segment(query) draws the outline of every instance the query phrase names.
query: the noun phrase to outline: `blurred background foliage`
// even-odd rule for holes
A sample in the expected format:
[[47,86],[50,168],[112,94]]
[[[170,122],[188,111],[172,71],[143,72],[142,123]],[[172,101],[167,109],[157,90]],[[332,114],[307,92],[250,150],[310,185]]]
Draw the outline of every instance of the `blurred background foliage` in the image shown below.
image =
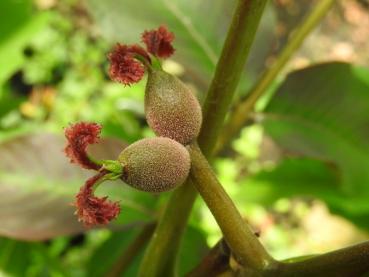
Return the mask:
[[[199,98],[203,99],[221,49],[235,1],[217,0],[163,0],[157,1],[105,0],[1,0],[0,5],[0,270],[0,276],[113,276],[124,252],[138,236],[142,227],[152,225],[168,199],[168,193],[153,195],[136,191],[121,183],[112,183],[98,191],[120,201],[123,210],[118,220],[105,229],[85,230],[76,219],[69,204],[89,173],[69,164],[62,151],[64,145],[63,128],[78,120],[95,121],[104,125],[102,143],[91,148],[91,152],[97,157],[114,159],[125,145],[152,134],[145,123],[143,109],[144,81],[128,88],[112,82],[107,77],[107,53],[116,42],[132,43],[138,41],[143,30],[166,24],[176,35],[174,57],[163,64],[166,70],[177,75],[191,86]],[[318,27],[306,40],[263,99],[259,101],[253,117],[244,127],[239,137],[213,162],[220,180],[247,220],[255,229],[266,247],[278,259],[327,251],[369,239],[369,68],[369,2],[365,0],[343,0],[338,2]],[[237,94],[241,98],[263,70],[271,64],[285,44],[291,31],[316,2],[308,0],[273,0],[267,7]],[[187,273],[220,237],[219,229],[202,201],[198,198],[185,235],[179,261],[180,275]],[[141,248],[121,276],[135,276],[143,252]]]

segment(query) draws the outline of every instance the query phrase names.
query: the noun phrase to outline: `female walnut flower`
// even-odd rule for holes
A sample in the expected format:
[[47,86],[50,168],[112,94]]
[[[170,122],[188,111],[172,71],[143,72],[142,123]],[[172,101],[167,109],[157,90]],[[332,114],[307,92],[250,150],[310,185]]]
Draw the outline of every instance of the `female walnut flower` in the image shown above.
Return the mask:
[[110,62],[109,74],[112,80],[119,82],[125,85],[128,85],[139,82],[142,78],[145,71],[145,67],[150,67],[152,63],[152,59],[150,58],[150,54],[157,58],[168,58],[174,53],[174,49],[171,44],[174,39],[174,34],[168,31],[165,26],[161,26],[156,30],[145,31],[142,35],[142,40],[146,46],[146,50],[137,44],[131,45],[117,44],[111,53],[108,54],[108,58]]
[[[144,73],[144,67],[148,68],[148,76],[145,93],[145,113],[147,122],[157,136],[167,137],[185,145],[192,143],[198,136],[202,125],[202,114],[201,107],[197,99],[190,89],[176,77],[162,70],[160,63],[159,58],[166,58],[170,56],[175,52],[172,43],[174,39],[174,34],[168,31],[165,26],[160,26],[159,28],[143,32],[142,39],[146,46],[147,52],[138,46],[133,51],[131,46],[118,45],[109,57],[111,63],[110,68],[110,75],[113,80],[126,84],[130,84],[139,81],[142,77]],[[149,55],[154,56],[151,60]],[[142,52],[145,51],[146,55]]]
[[103,168],[103,166],[97,162],[92,160],[87,153],[87,148],[89,144],[93,144],[98,142],[101,129],[101,125],[94,123],[81,122],[76,124],[72,125],[65,129],[65,136],[67,140],[67,144],[65,148],[65,153],[72,163],[75,163],[86,169],[91,169],[99,171],[98,174],[88,179],[77,195],[75,203],[73,204],[77,209],[76,213],[80,221],[82,221],[86,226],[90,226],[100,224],[106,224],[113,219],[119,214],[120,210],[119,206],[117,202],[112,202],[107,200],[107,197],[96,197],[93,193],[97,186],[105,180],[115,177],[113,173]]
[[174,35],[173,33],[168,31],[166,27],[162,25],[156,30],[145,31],[142,35],[142,41],[146,44],[147,50],[150,53],[155,56],[162,58],[167,58],[171,56],[174,52],[174,47],[170,44],[172,43],[174,39]]
[[136,82],[140,81],[144,74],[144,66],[141,61],[144,60],[148,63],[151,63],[150,57],[144,49],[138,45],[127,45],[117,44],[112,52],[108,56],[110,63],[109,76],[110,74],[111,79],[124,84],[125,85],[129,85]]
[[107,197],[98,197],[94,196],[93,192],[95,187],[101,183],[104,179],[108,172],[103,170],[96,175],[87,180],[84,186],[82,186],[79,192],[76,196],[76,200],[74,204],[76,208],[76,213],[80,221],[83,221],[86,226],[90,226],[102,224],[104,225],[115,219],[120,212],[120,207],[118,202],[114,202],[107,200]]
[[96,197],[94,193],[97,187],[106,180],[114,180],[119,179],[138,190],[157,193],[171,190],[184,182],[190,172],[190,156],[185,146],[195,140],[200,130],[202,119],[201,108],[196,98],[185,84],[175,77],[162,70],[158,59],[169,57],[175,51],[171,44],[175,36],[163,26],[155,30],[145,31],[142,35],[142,40],[146,45],[146,50],[137,44],[133,45],[117,44],[114,49],[108,56],[110,63],[109,76],[116,81],[128,85],[139,81],[143,76],[145,69],[148,69],[148,80],[145,92],[145,113],[148,124],[159,137],[139,140],[123,150],[116,160],[107,160],[97,161],[91,158],[87,152],[88,144],[98,143],[101,126],[95,123],[89,123],[83,122],[72,125],[64,131],[68,142],[65,151],[70,160],[84,168],[99,171],[96,175],[87,180],[78,193],[74,204],[78,218],[87,226],[106,224],[118,216],[120,209],[118,202],[111,202],[105,197]]
[[75,163],[86,169],[90,169],[97,170],[101,167],[91,160],[86,151],[89,144],[93,144],[98,142],[101,129],[101,126],[95,123],[88,123],[82,122],[71,126],[65,129],[65,135],[68,142],[65,148],[65,153],[70,159],[72,163]]
[[187,149],[179,143],[171,139],[161,137],[142,139],[132,144],[124,149],[116,160],[109,160],[95,161],[89,157],[86,151],[89,144],[98,142],[101,126],[95,123],[88,123],[82,122],[70,126],[65,130],[66,136],[68,142],[65,151],[68,157],[70,157],[72,162],[76,163],[85,168],[98,170],[96,175],[88,179],[77,194],[74,204],[78,218],[87,226],[106,224],[117,217],[120,212],[120,208],[119,203],[110,201],[106,197],[96,197],[94,193],[97,187],[105,181],[120,179],[129,185],[139,190],[156,193],[170,190],[183,183],[189,174],[190,166],[190,158]]

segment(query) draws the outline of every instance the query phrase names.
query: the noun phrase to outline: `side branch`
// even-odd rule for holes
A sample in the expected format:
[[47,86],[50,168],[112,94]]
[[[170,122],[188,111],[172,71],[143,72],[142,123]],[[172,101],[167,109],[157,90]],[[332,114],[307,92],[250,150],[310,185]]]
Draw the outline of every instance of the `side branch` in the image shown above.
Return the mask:
[[189,149],[192,163],[191,172],[191,176],[197,189],[215,218],[223,234],[226,241],[239,263],[245,267],[252,269],[256,271],[261,271],[268,267],[274,266],[275,261],[269,255],[263,247],[254,233],[243,219],[236,207],[219,182],[216,177],[207,160],[203,155],[197,144],[192,144]]
[[176,276],[176,258],[182,237],[187,224],[187,220],[191,211],[192,205],[196,197],[196,191],[191,182],[188,179],[185,184],[184,184],[173,192],[161,217],[158,225],[151,239],[140,266],[139,277],[169,276]]
[[271,276],[276,277],[281,276],[286,277],[291,276],[368,276],[365,274],[369,274],[369,241],[356,245],[320,255],[298,262],[284,263],[280,263],[279,268],[275,271],[268,272],[265,276]]
[[329,10],[335,0],[322,0],[317,2],[316,7],[314,7],[312,11],[300,25],[292,33],[291,37],[282,51],[279,55],[274,63],[268,70],[263,73],[259,79],[251,89],[244,100],[240,102],[236,105],[227,122],[218,143],[216,151],[219,151],[228,144],[231,140],[240,130],[247,120],[248,120],[256,102],[265,92],[295,52],[307,36],[320,22]]

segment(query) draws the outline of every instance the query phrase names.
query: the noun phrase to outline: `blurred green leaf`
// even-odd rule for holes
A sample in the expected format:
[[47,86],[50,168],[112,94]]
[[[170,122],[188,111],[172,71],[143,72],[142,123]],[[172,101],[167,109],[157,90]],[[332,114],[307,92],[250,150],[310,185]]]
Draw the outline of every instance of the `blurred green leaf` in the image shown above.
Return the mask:
[[133,241],[140,231],[139,228],[117,232],[112,233],[110,237],[103,243],[98,247],[91,257],[87,265],[87,276],[95,277],[102,276],[106,275],[117,261],[121,255],[125,252],[125,249],[129,247],[130,243]]
[[53,276],[57,277],[66,276],[66,272],[64,268],[62,268],[60,261],[56,257],[52,257],[49,252],[47,247],[44,243],[34,242],[25,242],[4,238],[0,238],[0,276],[20,276],[18,277],[27,276]]
[[297,194],[299,189],[305,193],[318,194],[331,204],[335,202],[334,206],[347,216],[354,218],[369,213],[369,140],[369,71],[364,68],[359,68],[345,63],[333,62],[310,67],[291,73],[278,89],[275,95],[265,110],[262,121],[266,131],[281,147],[290,152],[309,157],[315,158],[335,164],[340,176],[340,182],[330,184],[331,186],[308,187],[304,186],[304,179],[309,177],[299,176],[301,180],[296,184]]
[[[218,35],[224,38],[225,28],[231,16],[221,16],[226,12],[231,12],[235,2],[231,0],[231,5],[226,5],[225,1],[207,1],[201,2],[195,1],[170,1],[166,0],[156,1],[136,1],[126,0],[117,2],[113,0],[105,1],[88,0],[89,9],[98,24],[103,35],[112,42],[122,41],[128,43],[136,43],[140,41],[140,34],[146,29],[151,29],[156,28],[161,24],[165,24],[176,34],[176,58],[195,75],[204,78],[205,73],[205,81],[210,78],[221,48],[221,43],[223,41],[218,39]],[[224,27],[220,29],[217,23],[220,20],[219,15],[224,21]],[[205,21],[201,15],[205,9],[208,12]],[[208,8],[212,5],[211,9]]]
[[209,250],[206,240],[206,233],[202,230],[196,227],[189,225],[185,232],[179,253],[178,257],[179,261],[179,266],[178,270],[179,272],[179,276],[185,276],[189,272],[196,266],[197,266],[200,260],[206,255]]
[[[87,276],[103,276],[110,272],[121,255],[123,255],[128,247],[132,243],[139,233],[141,229],[136,228],[133,229],[112,233],[110,237],[97,249],[91,257],[87,265]],[[206,236],[203,231],[190,225],[187,229],[183,238],[182,246],[178,257],[179,259],[178,266],[179,264],[179,276],[183,276],[196,266],[200,259],[206,254],[209,249],[206,243]],[[141,259],[144,253],[145,246],[134,259],[130,265],[121,276],[137,276]],[[105,258],[109,256],[109,260]]]
[[3,90],[3,94],[0,93],[0,119],[1,119],[7,114],[11,111],[17,108],[22,101],[24,101],[25,97],[20,97],[19,95],[15,95],[10,92],[9,90],[5,89]]
[[48,13],[33,13],[32,6],[32,1],[26,0],[2,0],[0,3],[0,16],[2,20],[2,24],[0,26],[0,59],[3,65],[0,69],[0,85],[16,70],[24,63],[23,49],[26,45],[41,28],[47,23],[48,17]]
[[[103,1],[93,0],[87,0],[88,8],[99,28],[102,35],[112,43],[120,42],[129,43],[137,43],[141,40],[140,35],[143,31],[156,28],[163,23],[175,34],[174,46],[177,49],[173,58],[186,68],[188,75],[200,88],[205,89],[210,81],[223,44],[236,1],[214,0],[199,1],[195,0],[165,0],[155,1],[145,0],[141,1],[127,0],[118,1],[112,0]],[[248,75],[255,75],[255,69],[260,70],[263,66],[265,58],[271,44],[274,19],[274,15],[269,8],[259,28],[261,30],[257,35],[256,42],[251,53]],[[245,76],[244,81],[251,76]]]
[[9,276],[21,276],[25,274],[25,270],[29,267],[32,261],[32,250],[28,243],[24,242],[20,242],[13,240],[2,238],[0,238],[0,275],[5,274],[9,274]]
[[[60,235],[71,234],[84,231],[83,225],[76,220],[74,209],[70,204],[74,201],[74,195],[78,192],[79,188],[91,174],[75,165],[70,164],[62,150],[65,144],[64,139],[60,136],[44,133],[23,135],[4,142],[0,146],[0,175],[1,179],[0,186],[0,234],[10,237],[29,240],[37,240],[50,238]],[[132,189],[120,182],[112,185],[106,184],[96,194],[107,195],[116,200],[121,200],[122,212],[119,218],[110,228],[115,228],[122,224],[134,223],[140,221],[151,220],[152,214],[152,207],[157,199],[150,195]],[[114,139],[104,139],[98,144],[91,146],[91,155],[98,158],[115,159],[125,146],[121,141]]]
[[272,169],[262,171],[256,175],[247,177],[242,183],[241,191],[236,196],[237,200],[245,202],[251,201],[255,201],[264,205],[270,205],[280,198],[297,196],[312,197],[316,197],[326,201],[332,200],[333,204],[335,199],[339,198],[339,180],[333,170],[329,169],[326,164],[318,160],[302,159],[287,159]]
[[354,223],[363,228],[369,229],[369,223],[367,219],[369,215],[369,204],[367,195],[353,196],[349,196],[340,189],[342,180],[337,168],[331,165],[318,160],[313,160],[306,158],[300,158],[296,159],[287,159],[272,169],[262,171],[254,176],[249,176],[240,182],[241,184],[238,192],[234,197],[239,205],[246,204],[251,202],[261,204],[265,206],[271,206],[277,199],[292,197],[301,197],[316,198],[324,201],[333,212],[345,217]]

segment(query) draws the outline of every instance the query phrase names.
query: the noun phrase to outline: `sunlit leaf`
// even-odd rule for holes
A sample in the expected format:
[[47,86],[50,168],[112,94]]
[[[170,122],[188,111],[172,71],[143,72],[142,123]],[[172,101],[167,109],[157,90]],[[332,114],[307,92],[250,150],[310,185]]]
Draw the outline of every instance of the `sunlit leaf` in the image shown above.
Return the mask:
[[334,170],[330,170],[327,165],[320,161],[307,159],[287,159],[273,169],[265,170],[253,176],[248,177],[243,181],[241,191],[236,198],[247,203],[249,201],[255,201],[265,205],[269,205],[280,198],[297,196],[306,197],[317,197],[327,201],[342,197],[339,192],[339,180],[335,174]]
[[[335,208],[339,209],[348,216],[360,217],[364,214],[369,214],[369,168],[369,73],[367,69],[355,67],[349,64],[336,62],[317,65],[291,73],[279,88],[263,114],[263,123],[267,132],[281,147],[290,152],[301,155],[316,158],[334,164],[338,169],[337,173],[340,177],[340,182],[316,188],[327,192],[320,192],[325,200],[332,203],[328,198],[335,197],[329,195],[332,190],[343,198],[336,202]],[[314,193],[314,187],[301,184],[305,180],[296,181],[296,192]],[[304,174],[298,178],[305,179]]]

